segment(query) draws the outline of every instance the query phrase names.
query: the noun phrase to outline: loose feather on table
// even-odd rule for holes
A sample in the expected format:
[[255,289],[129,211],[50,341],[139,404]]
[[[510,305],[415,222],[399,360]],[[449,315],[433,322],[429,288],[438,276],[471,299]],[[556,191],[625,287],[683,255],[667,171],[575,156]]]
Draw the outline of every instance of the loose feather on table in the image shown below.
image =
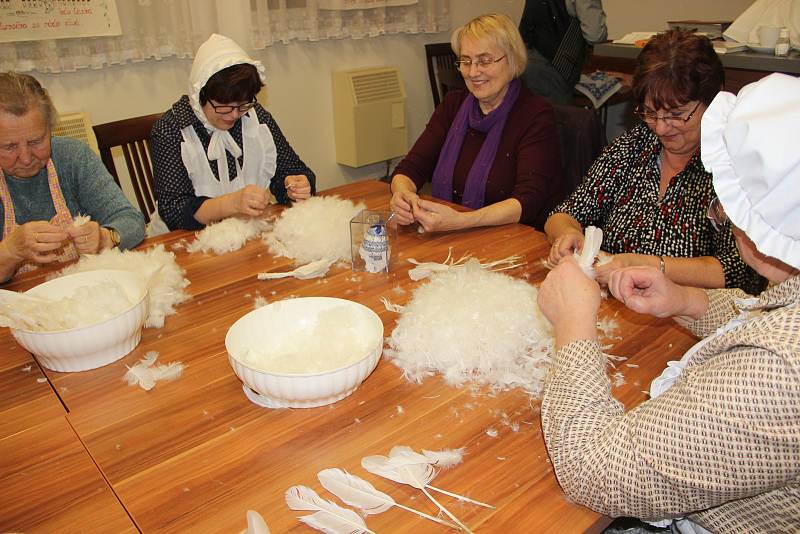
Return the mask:
[[285,493],[285,499],[288,506],[293,510],[317,511],[313,514],[297,518],[315,529],[331,534],[358,534],[365,533],[376,534],[368,529],[363,519],[353,511],[321,498],[313,489],[301,485],[297,485],[289,488]]
[[288,277],[294,277],[301,280],[310,279],[324,276],[328,271],[330,267],[336,260],[324,259],[314,261],[290,271],[282,272],[269,272],[259,273],[256,277],[260,280],[274,279]]
[[435,477],[436,471],[430,463],[400,463],[392,464],[389,458],[379,455],[363,457],[361,463],[362,467],[372,473],[399,483],[409,485],[422,491],[434,504],[460,527],[469,533],[471,530],[465,525],[446,508],[433,497],[426,489],[427,484]]
[[[463,267],[468,261],[472,259],[472,255],[464,255],[456,261],[452,256],[452,248],[449,248],[448,255],[442,263],[430,262],[420,262],[413,258],[408,258],[408,261],[417,266],[408,271],[410,279],[416,281],[427,278],[436,273],[440,273]],[[483,269],[491,271],[500,271],[512,269],[521,266],[525,264],[521,256],[513,255],[503,259],[486,262],[478,262]]]
[[[399,468],[403,466],[425,464],[446,468],[461,462],[463,449],[436,451],[431,451],[423,450],[422,454],[418,453],[408,446],[400,445],[395,445],[390,451],[388,459],[386,463],[386,467],[390,468]],[[425,484],[425,487],[432,490],[458,499],[467,502],[481,506],[494,509],[494,506],[454,493],[433,486],[428,483],[436,476],[437,471],[434,469],[432,474]],[[419,469],[420,473],[425,472],[427,477],[428,471]]]
[[252,510],[248,510],[246,515],[248,527],[240,534],[270,534],[270,531],[263,517],[256,511]]
[[155,365],[159,354],[155,351],[149,351],[140,361],[128,369],[123,378],[130,385],[138,385],[143,389],[148,391],[154,388],[157,381],[169,381],[178,379],[182,374],[184,366],[181,362],[172,362],[168,364],[161,364]]
[[323,487],[347,504],[362,510],[366,515],[382,513],[395,506],[402,509],[443,525],[458,529],[455,525],[438,518],[398,503],[390,496],[378,490],[367,481],[338,468],[331,468],[318,472],[318,478]]

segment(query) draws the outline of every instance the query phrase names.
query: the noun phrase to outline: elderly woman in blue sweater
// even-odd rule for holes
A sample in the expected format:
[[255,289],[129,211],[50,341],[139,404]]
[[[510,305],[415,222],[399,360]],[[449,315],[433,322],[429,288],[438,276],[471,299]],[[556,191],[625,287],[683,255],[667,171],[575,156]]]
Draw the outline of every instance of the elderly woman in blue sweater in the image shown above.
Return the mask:
[[[0,74],[0,227],[2,234],[0,245],[0,281],[8,280],[16,273],[37,268],[41,264],[77,259],[80,254],[91,254],[110,247],[131,248],[144,238],[144,220],[142,214],[130,204],[96,155],[83,143],[72,139],[50,136],[57,115],[49,96],[36,79],[31,76],[10,72]],[[76,215],[88,215],[91,219],[84,224],[72,224]]]

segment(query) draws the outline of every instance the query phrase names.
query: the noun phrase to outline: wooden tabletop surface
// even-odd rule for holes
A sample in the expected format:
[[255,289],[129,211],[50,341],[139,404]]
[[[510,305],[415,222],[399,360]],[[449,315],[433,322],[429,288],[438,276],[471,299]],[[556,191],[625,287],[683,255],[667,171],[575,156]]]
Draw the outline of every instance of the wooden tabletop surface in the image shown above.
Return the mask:
[[[527,264],[508,273],[538,285],[547,273],[541,262],[549,247],[543,235],[521,224],[443,234],[419,234],[412,228],[401,228],[390,275],[374,275],[334,266],[324,279],[257,281],[256,273],[293,269],[289,259],[274,257],[258,239],[227,255],[191,254],[173,245],[193,239],[191,232],[174,232],[145,241],[141,248],[163,243],[185,270],[192,299],[182,304],[161,329],[145,329],[139,346],[122,360],[95,370],[63,374],[45,370],[2,328],[0,343],[0,531],[49,532],[241,532],[247,509],[259,510],[274,533],[311,532],[284,503],[284,490],[296,484],[311,486],[327,499],[337,500],[322,489],[315,475],[321,470],[337,466],[364,478],[402,503],[435,515],[436,507],[410,487],[402,487],[365,472],[360,465],[361,457],[386,453],[396,444],[418,449],[466,448],[463,463],[439,473],[434,485],[496,506],[495,511],[447,499],[442,502],[477,532],[597,532],[611,520],[566,500],[557,483],[540,433],[539,402],[516,390],[489,396],[474,396],[468,388],[448,387],[438,375],[418,385],[405,381],[399,369],[384,359],[354,394],[332,405],[310,409],[266,409],[250,403],[229,364],[223,340],[230,325],[253,308],[257,295],[271,302],[292,296],[335,296],[360,302],[378,313],[389,336],[398,315],[384,309],[380,296],[403,305],[421,283],[409,280],[407,258],[442,262],[451,246],[456,257],[469,253],[484,259],[501,259],[516,253],[525,256]],[[618,367],[626,381],[612,391],[629,408],[643,401],[648,385],[670,359],[677,359],[693,342],[690,336],[671,322],[635,315],[610,298],[601,307],[601,317],[613,316],[621,327],[608,352],[630,358]],[[158,351],[161,364],[180,360],[186,366],[181,379],[159,383],[150,392],[126,384],[121,377],[149,351]],[[367,518],[367,526],[376,533],[443,532],[449,530],[396,508]],[[371,209],[388,209],[388,185],[366,180],[324,192],[363,201]],[[20,291],[39,283],[51,269],[43,269],[14,281],[9,287]]]

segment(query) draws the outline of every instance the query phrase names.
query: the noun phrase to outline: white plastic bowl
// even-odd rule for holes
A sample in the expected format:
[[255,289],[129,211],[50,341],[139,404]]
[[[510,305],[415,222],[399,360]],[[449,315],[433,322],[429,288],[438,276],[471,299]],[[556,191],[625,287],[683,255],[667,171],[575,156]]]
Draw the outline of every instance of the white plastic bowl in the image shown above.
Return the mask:
[[[375,368],[381,355],[383,346],[383,324],[377,314],[363,305],[344,299],[324,297],[309,297],[278,301],[250,312],[236,321],[228,331],[225,342],[231,366],[244,385],[257,393],[261,397],[255,398],[245,390],[253,401],[265,406],[277,407],[309,408],[330,404],[349,396]],[[320,314],[335,309],[335,320],[356,333],[359,339],[357,345],[370,348],[362,354],[354,354],[350,364],[342,365],[333,364],[331,368],[319,372],[303,373],[274,372],[245,362],[243,356],[248,350],[268,355],[271,351],[283,353],[279,348],[313,331],[315,323]]]
[[28,294],[56,299],[72,296],[78,288],[90,286],[111,279],[123,287],[131,301],[135,302],[132,306],[117,316],[95,324],[61,331],[39,332],[11,329],[12,334],[19,344],[36,356],[39,362],[48,369],[61,372],[83,371],[100,367],[118,360],[133,350],[139,343],[148,308],[146,285],[142,277],[131,271],[109,269],[80,272],[50,280],[28,290]]

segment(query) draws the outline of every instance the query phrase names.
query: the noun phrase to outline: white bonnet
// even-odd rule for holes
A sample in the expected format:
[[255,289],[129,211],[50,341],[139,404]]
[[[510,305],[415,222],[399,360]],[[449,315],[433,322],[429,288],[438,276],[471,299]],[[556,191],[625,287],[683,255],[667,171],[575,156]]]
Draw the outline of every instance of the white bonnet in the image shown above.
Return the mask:
[[239,64],[249,64],[254,66],[257,70],[262,83],[266,83],[265,69],[262,63],[249,57],[239,45],[229,38],[218,34],[213,34],[197,50],[190,74],[188,96],[195,114],[207,128],[212,128],[202,110],[199,97],[200,90],[205,86],[209,78],[218,72],[228,67]]
[[743,87],[737,95],[720,91],[703,115],[701,126],[701,158],[706,169],[713,174],[713,185],[723,207],[732,223],[746,233],[762,254],[776,258],[793,267],[800,268],[800,78],[776,73]]

